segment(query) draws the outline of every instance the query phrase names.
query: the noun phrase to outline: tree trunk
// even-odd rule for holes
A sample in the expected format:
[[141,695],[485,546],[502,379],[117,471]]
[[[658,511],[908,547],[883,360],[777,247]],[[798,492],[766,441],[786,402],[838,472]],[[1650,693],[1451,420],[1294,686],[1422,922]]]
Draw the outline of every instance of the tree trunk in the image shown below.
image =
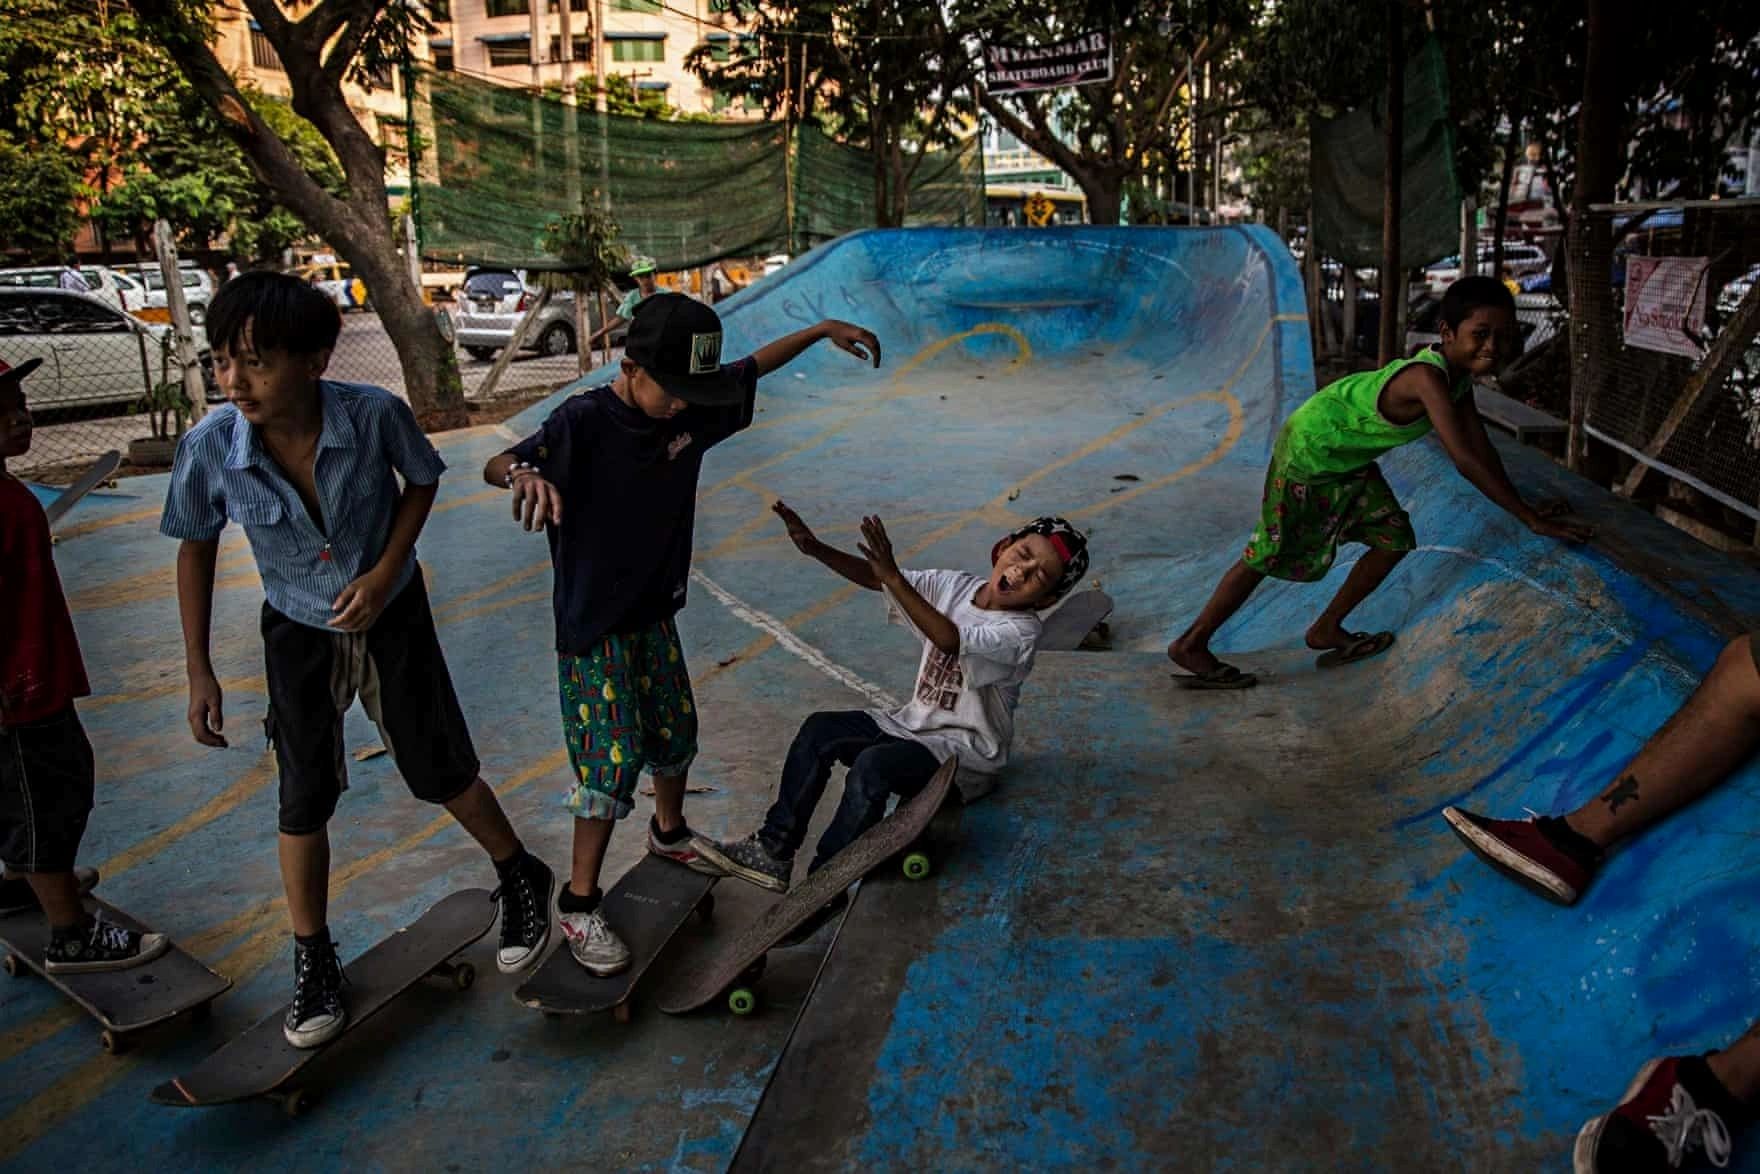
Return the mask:
[[349,192],[344,198],[331,195],[302,167],[284,142],[257,116],[176,0],[138,0],[137,9],[154,37],[178,65],[197,94],[215,111],[227,135],[240,147],[252,169],[308,227],[323,237],[363,280],[398,353],[407,395],[419,421],[430,430],[468,424],[456,359],[398,254],[384,185],[384,157],[345,103],[337,59],[350,60],[377,8],[324,0],[294,24],[275,6],[258,3],[251,10],[276,48],[292,87],[294,111],[314,124],[342,162]]
[[1087,199],[1089,222],[1095,225],[1113,226],[1120,223],[1122,208],[1123,178],[1121,174],[1108,170],[1084,168],[1070,172]]
[[1567,464],[1573,470],[1579,468],[1585,452],[1585,425],[1600,370],[1615,350],[1613,296],[1607,269],[1611,253],[1611,218],[1589,214],[1591,204],[1611,202],[1623,162],[1618,54],[1622,32],[1619,0],[1587,0],[1584,96],[1578,119],[1577,175],[1573,190],[1567,234],[1571,282],[1570,316],[1571,384]]

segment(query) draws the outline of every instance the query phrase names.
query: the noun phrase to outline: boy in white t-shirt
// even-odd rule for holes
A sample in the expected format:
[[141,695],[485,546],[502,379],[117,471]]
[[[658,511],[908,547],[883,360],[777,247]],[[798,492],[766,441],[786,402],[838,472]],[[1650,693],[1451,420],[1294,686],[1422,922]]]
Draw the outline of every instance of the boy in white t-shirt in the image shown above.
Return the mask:
[[815,870],[884,816],[890,795],[914,796],[949,757],[957,757],[966,796],[984,792],[1007,761],[1020,688],[1032,669],[1041,626],[1037,611],[1050,606],[1076,585],[1088,567],[1087,538],[1060,517],[1041,517],[1013,532],[994,545],[989,579],[956,570],[906,571],[899,569],[880,518],[864,517],[859,557],[821,543],[795,512],[779,501],[775,507],[796,547],[859,586],[886,593],[890,606],[925,643],[910,701],[896,711],[815,712],[803,724],[787,756],[778,797],[760,829],[745,839],[718,844],[699,838],[698,853],[730,874],[779,893],[788,890],[793,861],[836,762],[849,768],[838,811],[819,842],[811,870]]

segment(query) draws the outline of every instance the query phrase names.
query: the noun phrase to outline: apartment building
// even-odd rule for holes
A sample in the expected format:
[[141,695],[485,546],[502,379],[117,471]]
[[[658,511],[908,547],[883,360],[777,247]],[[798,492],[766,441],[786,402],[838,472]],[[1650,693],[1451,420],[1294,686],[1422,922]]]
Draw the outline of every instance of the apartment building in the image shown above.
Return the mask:
[[[511,85],[562,84],[566,73],[577,79],[594,74],[594,23],[602,19],[606,74],[628,76],[638,89],[661,92],[668,103],[684,111],[739,114],[743,106],[711,91],[684,65],[687,57],[702,44],[721,54],[731,51],[744,26],[732,13],[730,0],[567,0],[572,61],[564,61],[561,0],[428,0],[431,18],[440,30],[430,40],[431,66],[437,71],[455,70]],[[537,40],[537,65],[533,64],[533,40]]]

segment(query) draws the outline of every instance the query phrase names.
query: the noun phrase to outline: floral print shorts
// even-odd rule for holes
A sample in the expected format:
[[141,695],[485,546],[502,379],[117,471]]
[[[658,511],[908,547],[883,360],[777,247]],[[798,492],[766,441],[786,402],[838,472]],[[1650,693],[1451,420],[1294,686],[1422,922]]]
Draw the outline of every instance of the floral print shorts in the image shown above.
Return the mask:
[[1376,465],[1371,464],[1353,474],[1321,481],[1299,482],[1287,476],[1281,464],[1274,461],[1267,473],[1260,520],[1242,555],[1247,567],[1276,579],[1305,582],[1321,579],[1331,568],[1341,543],[1352,542],[1387,551],[1404,552],[1417,547],[1411,521]]
[[670,618],[639,630],[601,637],[590,655],[558,655],[558,676],[564,734],[575,781],[563,803],[578,818],[619,820],[631,812],[636,782],[644,768],[658,775],[678,775],[687,769],[697,753],[697,719],[689,675],[675,625]]

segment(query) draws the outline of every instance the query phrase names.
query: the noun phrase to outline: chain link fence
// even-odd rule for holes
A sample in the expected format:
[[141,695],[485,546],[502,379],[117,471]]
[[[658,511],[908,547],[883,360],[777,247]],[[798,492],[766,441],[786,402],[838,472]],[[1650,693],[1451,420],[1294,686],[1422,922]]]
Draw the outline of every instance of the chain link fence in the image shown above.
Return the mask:
[[[69,483],[110,450],[137,464],[166,464],[181,431],[217,393],[199,321],[188,321],[198,373],[186,383],[161,279],[149,287],[139,272],[84,265],[75,271],[58,267],[0,270],[0,358],[13,368],[34,364],[23,385],[35,424],[30,451],[8,462],[9,471],[49,484]],[[206,304],[207,275],[192,276],[185,312],[200,320]]]
[[[1760,349],[1755,336],[1760,307],[1760,199],[1597,207],[1590,214],[1599,221],[1581,235],[1572,260],[1572,312],[1587,339],[1578,369],[1585,432],[1633,461],[1619,487],[1634,494],[1648,470],[1656,470],[1743,517],[1760,521]],[[1609,282],[1610,299],[1586,297],[1580,283],[1596,278]]]
[[[203,322],[219,276],[193,265],[184,267],[187,323],[200,366],[204,392],[196,397],[185,387],[174,341],[175,328],[156,267],[79,266],[89,291],[61,287],[62,266],[0,269],[0,359],[14,367],[39,360],[24,386],[35,425],[30,452],[8,461],[9,472],[46,485],[69,484],[109,451],[120,453],[125,472],[168,468],[179,436],[210,406],[224,401],[214,377]],[[396,348],[364,288],[344,264],[322,259],[294,265],[291,271],[329,294],[342,311],[342,329],[327,374],[332,379],[377,385],[405,395],[403,372]],[[512,406],[542,397],[577,378],[581,369],[571,298],[558,298],[494,388],[494,401]],[[457,346],[459,368],[468,402],[476,403],[499,347],[478,344]],[[438,270],[423,276],[433,302],[457,321],[465,302],[466,272]],[[505,299],[507,334],[522,313],[521,294]],[[673,285],[695,286],[695,274],[668,277]],[[600,324],[596,303],[589,315],[589,331]],[[499,286],[502,274],[480,277]],[[601,347],[590,358],[596,362],[606,354]],[[155,277],[149,290],[144,275]]]

